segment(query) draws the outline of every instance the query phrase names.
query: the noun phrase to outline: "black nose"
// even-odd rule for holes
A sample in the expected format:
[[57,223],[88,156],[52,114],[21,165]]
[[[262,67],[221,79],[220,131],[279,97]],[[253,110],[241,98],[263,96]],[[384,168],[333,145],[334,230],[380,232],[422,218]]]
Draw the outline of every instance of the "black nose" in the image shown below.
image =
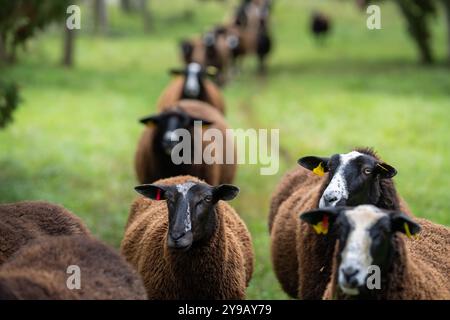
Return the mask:
[[326,201],[326,202],[331,203],[335,202],[339,199],[334,195],[325,195],[325,197],[324,197]]
[[169,236],[171,236],[172,240],[176,241],[185,236],[187,234],[184,232],[175,232],[177,233],[173,233]]
[[359,272],[359,270],[352,267],[347,267],[343,269],[342,269],[346,282],[351,285],[354,286],[357,284],[357,280],[355,277]]

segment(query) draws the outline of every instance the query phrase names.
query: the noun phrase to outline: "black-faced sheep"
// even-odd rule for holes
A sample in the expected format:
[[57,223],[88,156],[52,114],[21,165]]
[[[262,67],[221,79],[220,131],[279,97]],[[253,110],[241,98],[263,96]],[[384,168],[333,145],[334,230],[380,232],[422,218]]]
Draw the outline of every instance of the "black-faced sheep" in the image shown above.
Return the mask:
[[22,202],[0,205],[0,265],[2,264],[18,250],[29,242],[39,237],[44,236],[79,235],[89,235],[90,233],[79,218],[61,206],[41,201],[26,201]]
[[250,1],[243,1],[239,7],[235,15],[234,22],[235,26],[238,27],[241,41],[241,50],[242,54],[256,54],[259,61],[259,71],[265,71],[265,61],[267,56],[270,52],[272,47],[272,42],[269,30],[269,19],[271,2],[267,0],[252,0]]
[[320,12],[315,12],[312,14],[311,21],[311,26],[310,26],[312,34],[316,37],[317,40],[321,41],[328,33],[331,27],[330,18],[324,14]]
[[[278,187],[279,194],[273,196],[269,223],[271,227],[271,244],[272,260],[277,277],[283,288],[290,296],[305,299],[321,299],[331,272],[331,262],[333,253],[334,235],[329,233],[325,237],[320,237],[312,231],[306,223],[299,221],[298,213],[312,210],[319,207],[367,204],[373,204],[381,208],[409,212],[408,208],[398,196],[392,178],[396,173],[395,169],[379,159],[371,149],[358,149],[346,154],[335,154],[331,158],[305,157],[299,160],[300,167],[296,169],[298,173],[291,173],[286,180],[282,179],[281,184],[286,188]],[[297,183],[294,187],[288,183]],[[322,177],[326,172],[330,173],[326,176]]]
[[[438,225],[424,219],[413,220],[404,214],[397,211],[386,211],[371,205],[365,205],[352,208],[326,208],[304,213],[299,217],[305,222],[315,226],[326,218],[329,224],[329,228],[335,232],[338,240],[335,247],[332,275],[324,295],[324,299],[368,299],[411,300],[450,299],[450,230],[444,226]],[[411,238],[418,232],[418,238]]]
[[121,249],[124,256],[138,271],[143,278],[149,299],[243,299],[253,271],[253,250],[250,235],[244,223],[234,210],[224,201],[233,199],[240,191],[237,187],[230,185],[211,186],[189,176],[181,176],[158,181],[150,185],[143,185],[136,187],[137,191],[145,196],[137,198],[132,205]]
[[188,64],[185,69],[179,70],[171,70],[172,74],[177,76],[166,88],[160,96],[157,103],[157,111],[160,112],[175,105],[179,100],[186,99],[190,99],[202,101],[216,108],[223,114],[225,113],[225,103],[222,94],[217,86],[213,82],[205,77],[215,75],[215,72],[201,66],[200,64],[194,62]]
[[224,85],[228,77],[228,72],[232,57],[232,53],[226,35],[219,31],[222,29],[213,30],[205,33],[200,39],[196,38],[189,40],[184,40],[181,45],[183,61],[187,64],[194,62],[200,64],[203,68],[214,67],[217,71],[215,74],[214,81],[219,85]]
[[62,236],[52,237],[44,236],[37,239],[21,249],[0,267],[0,299],[40,300],[105,299],[146,299],[146,295],[142,280],[127,262],[114,250],[89,236],[83,235],[79,236]]
[[[139,183],[149,183],[159,179],[187,174],[198,177],[213,185],[232,182],[235,174],[237,157],[234,144],[234,137],[225,131],[228,127],[221,113],[205,103],[195,100],[180,100],[177,105],[159,114],[142,119],[141,121],[149,126],[144,130],[138,145],[135,158],[135,167]],[[176,151],[180,145],[191,147],[191,159],[185,159],[189,155],[185,155],[183,150]],[[212,131],[221,135],[223,143],[207,137]],[[194,131],[194,125],[198,120],[205,126],[200,134],[195,134],[201,130]],[[173,160],[172,153],[179,155],[183,161],[177,165]],[[213,156],[210,160],[201,156],[209,150]],[[183,136],[178,129],[186,129],[189,137]],[[201,159],[195,160],[195,154],[199,154]],[[232,161],[227,161],[228,156]],[[178,142],[179,138],[183,142]],[[208,164],[207,160],[212,162]]]

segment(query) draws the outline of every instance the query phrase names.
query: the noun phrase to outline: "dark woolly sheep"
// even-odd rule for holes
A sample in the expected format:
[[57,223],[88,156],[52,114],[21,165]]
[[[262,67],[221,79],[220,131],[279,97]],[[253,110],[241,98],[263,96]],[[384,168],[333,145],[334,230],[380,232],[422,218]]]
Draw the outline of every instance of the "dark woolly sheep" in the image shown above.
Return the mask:
[[[53,299],[57,300],[76,299],[146,299],[145,289],[139,276],[125,260],[114,250],[94,239],[85,235],[76,236],[41,237],[21,249],[0,268],[0,299],[41,300]],[[80,285],[79,289],[74,288],[70,289],[68,285],[73,284],[70,277],[74,273],[68,266],[78,266],[80,273]]]
[[324,38],[328,33],[331,27],[331,25],[330,18],[324,14],[320,12],[314,12],[311,17],[311,31],[316,38],[316,39],[320,40]]
[[[300,159],[299,164],[303,167],[297,169],[297,173],[291,173],[286,177],[286,181],[282,179],[281,184],[287,186],[286,193],[290,196],[282,195],[285,191],[278,187],[280,193],[273,196],[269,224],[272,225],[271,234],[271,244],[272,260],[277,277],[281,284],[284,291],[293,297],[298,297],[302,299],[321,299],[331,272],[331,264],[335,236],[329,232],[325,237],[320,237],[311,230],[307,224],[298,221],[298,213],[312,210],[319,207],[368,204],[373,204],[381,208],[409,212],[406,205],[398,196],[392,178],[396,173],[395,169],[387,164],[382,162],[371,149],[358,149],[347,154],[335,155],[330,158],[306,157]],[[299,184],[294,186],[288,185],[289,181]],[[314,175],[311,171],[317,172],[320,176]],[[328,172],[327,177],[320,177]]]
[[213,82],[206,78],[206,76],[214,76],[216,72],[206,69],[197,63],[189,63],[184,70],[171,70],[171,73],[178,76],[169,84],[160,96],[157,103],[157,111],[160,112],[175,105],[179,100],[186,99],[190,99],[202,101],[216,108],[223,114],[225,113],[225,103],[221,92],[217,86]]
[[221,32],[221,29],[213,30],[205,33],[202,37],[189,40],[184,40],[181,45],[182,57],[185,64],[196,63],[200,64],[203,68],[214,67],[216,70],[214,80],[220,86],[224,85],[228,77],[228,72],[230,64],[232,60],[232,49],[229,47],[226,35]]
[[2,264],[18,250],[29,242],[39,237],[44,236],[79,235],[89,235],[90,233],[79,218],[63,207],[51,203],[40,201],[25,201],[22,202],[0,205],[0,265]]
[[[300,218],[311,225],[316,225],[326,217],[329,222],[329,228],[334,230],[339,240],[336,242],[331,279],[324,294],[324,299],[424,300],[437,299],[450,300],[450,229],[423,219],[413,220],[401,212],[383,210],[370,205],[366,205],[353,208],[327,208],[305,213]],[[375,266],[379,268],[378,274],[373,272]],[[418,233],[418,238],[411,237]],[[378,275],[378,281],[373,280]]]
[[224,201],[233,199],[240,191],[237,187],[230,185],[211,186],[193,177],[186,175],[157,181],[153,184],[139,186],[135,189],[146,197],[137,198],[132,205],[121,249],[124,256],[136,268],[143,278],[149,299],[243,299],[253,271],[253,251],[251,237],[244,223],[235,211]]
[[[205,103],[194,100],[180,100],[176,106],[166,110],[160,114],[146,118],[140,121],[150,126],[143,131],[138,145],[135,158],[135,166],[138,179],[140,183],[149,183],[159,179],[187,174],[198,177],[213,185],[232,182],[235,177],[237,156],[232,135],[225,134],[228,127],[221,113]],[[193,160],[190,164],[186,163],[176,164],[172,161],[171,153],[178,143],[178,139],[183,138],[178,135],[177,129],[186,129],[190,132],[192,151],[192,157],[195,152],[203,153],[207,147],[211,150],[216,145],[214,156],[226,163],[227,151],[234,150],[234,160],[232,164],[220,163],[205,163],[195,164]],[[197,145],[194,151],[194,121],[201,121],[206,129],[216,129],[221,133],[224,143],[221,147],[217,141],[205,141]],[[205,130],[203,130],[200,138],[205,137]]]
[[254,0],[252,1],[243,1],[241,5],[236,12],[234,20],[234,24],[238,27],[241,41],[241,50],[242,54],[256,54],[259,61],[259,71],[265,71],[265,61],[267,56],[270,52],[272,47],[272,42],[269,30],[269,24],[271,1],[266,0],[260,1]]

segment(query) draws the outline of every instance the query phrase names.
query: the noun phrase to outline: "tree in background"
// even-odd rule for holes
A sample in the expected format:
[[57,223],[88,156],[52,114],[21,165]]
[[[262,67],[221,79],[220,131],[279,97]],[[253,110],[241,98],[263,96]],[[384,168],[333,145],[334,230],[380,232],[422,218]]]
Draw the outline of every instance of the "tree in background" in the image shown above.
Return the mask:
[[27,40],[34,36],[38,30],[42,30],[50,24],[56,21],[61,21],[66,16],[66,9],[69,4],[69,0],[0,0],[0,62],[14,62],[16,59],[16,52],[18,47],[25,44]]
[[12,115],[13,111],[17,108],[19,101],[19,96],[18,89],[17,85],[0,81],[0,129],[3,128],[13,120]]
[[[442,3],[445,13],[447,28],[448,54],[448,60],[450,63],[450,0],[395,0],[400,10],[406,21],[409,34],[415,42],[420,54],[421,61],[424,63],[429,64],[434,61],[434,57],[431,46],[431,41],[430,20],[436,16],[438,10],[438,6]],[[360,6],[365,7],[370,3],[380,2],[382,0],[357,0],[357,2]]]
[[153,27],[153,17],[150,9],[149,8],[149,4],[150,0],[121,0],[120,4],[123,12],[127,14],[131,14],[138,13],[141,15],[143,23],[144,30],[147,32],[151,31]]
[[441,0],[442,3],[444,8],[446,20],[447,28],[447,59],[449,64],[450,62],[450,0]]
[[108,30],[108,19],[107,4],[105,0],[93,0],[94,10],[94,29],[95,33],[101,34],[105,34]]

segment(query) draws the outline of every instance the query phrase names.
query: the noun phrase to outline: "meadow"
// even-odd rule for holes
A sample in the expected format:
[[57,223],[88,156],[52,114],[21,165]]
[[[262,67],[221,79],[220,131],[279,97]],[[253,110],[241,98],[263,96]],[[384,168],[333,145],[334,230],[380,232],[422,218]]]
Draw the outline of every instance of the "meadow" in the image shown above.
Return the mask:
[[[256,62],[252,57],[246,60],[241,71],[223,90],[227,105],[227,120],[233,128],[280,128],[280,169],[277,175],[261,176],[258,165],[240,165],[235,183],[242,189],[240,195],[232,203],[248,225],[253,238],[256,257],[255,271],[248,293],[248,299],[286,299],[272,271],[267,220],[270,195],[283,173],[295,166],[298,158],[307,155],[327,155],[346,152],[356,146],[373,146],[385,161],[397,168],[396,186],[416,215],[450,226],[450,140],[448,132],[450,120],[450,69],[442,63],[426,67],[418,64],[414,44],[408,39],[402,19],[393,5],[388,3],[382,6],[382,29],[371,31],[366,28],[366,15],[355,7],[352,1],[277,0],[274,5],[272,28],[275,45],[266,77],[256,75]],[[145,34],[137,16],[124,16],[117,7],[110,7],[111,30],[107,36],[96,36],[89,32],[90,8],[82,8],[82,29],[77,38],[75,68],[67,69],[60,66],[61,34],[56,27],[36,37],[19,56],[19,64],[0,70],[2,78],[13,79],[20,84],[23,101],[15,115],[15,121],[6,130],[0,131],[0,202],[40,199],[59,203],[78,214],[99,238],[116,247],[120,244],[131,201],[136,195],[133,188],[137,183],[133,167],[133,158],[138,138],[143,128],[137,121],[140,117],[153,113],[158,96],[170,80],[167,69],[181,65],[177,44],[182,38],[194,35],[223,20],[231,13],[235,2],[203,2],[192,0],[156,0],[151,2],[155,19],[153,33]],[[324,45],[318,45],[308,31],[310,12],[318,7],[333,16],[334,30]],[[434,36],[433,43],[437,58],[443,62],[445,54],[444,20],[439,16],[433,24]]]

